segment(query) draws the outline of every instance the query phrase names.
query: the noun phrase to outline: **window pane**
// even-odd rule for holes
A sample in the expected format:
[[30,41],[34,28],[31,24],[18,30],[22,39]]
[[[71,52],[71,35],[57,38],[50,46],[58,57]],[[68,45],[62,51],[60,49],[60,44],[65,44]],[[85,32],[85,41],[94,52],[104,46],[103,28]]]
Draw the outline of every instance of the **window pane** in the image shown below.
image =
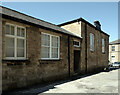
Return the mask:
[[93,51],[94,51],[94,34],[90,33],[90,50]]
[[6,57],[14,57],[14,38],[8,38],[7,36],[5,45],[6,47]]
[[24,49],[19,49],[18,47],[17,52],[17,57],[24,57]]
[[94,52],[94,35],[92,33],[92,49]]
[[5,43],[6,47],[13,48],[14,48],[14,38],[12,38],[6,37],[6,45]]
[[104,45],[104,39],[102,39],[102,45]]
[[90,50],[92,50],[92,34],[90,32]]
[[42,47],[41,50],[41,57],[44,58],[50,58],[50,54],[49,51],[50,53],[50,48],[48,47]]
[[112,46],[112,51],[115,51],[115,46]]
[[58,37],[52,36],[52,46],[54,47],[58,47]]
[[42,34],[41,40],[41,44],[45,46],[50,46],[50,36],[48,35]]
[[102,47],[102,52],[104,52],[104,47]]
[[11,25],[11,35],[14,35],[14,30],[15,30],[13,25],[12,27]]
[[8,25],[6,25],[6,34],[10,34],[10,26]]
[[20,29],[21,28],[17,27],[17,36],[20,36]]
[[76,41],[73,41],[73,45],[76,46],[80,47],[80,42]]
[[23,27],[21,30],[21,37],[25,37],[25,29]]
[[58,48],[52,48],[52,58],[58,58]]
[[20,48],[24,48],[24,39],[17,39],[17,47]]
[[105,46],[104,39],[102,39],[102,51],[104,54],[105,50]]
[[21,39],[17,39],[17,57],[24,57],[24,41],[26,40]]
[[14,48],[6,48],[6,57],[14,57]]

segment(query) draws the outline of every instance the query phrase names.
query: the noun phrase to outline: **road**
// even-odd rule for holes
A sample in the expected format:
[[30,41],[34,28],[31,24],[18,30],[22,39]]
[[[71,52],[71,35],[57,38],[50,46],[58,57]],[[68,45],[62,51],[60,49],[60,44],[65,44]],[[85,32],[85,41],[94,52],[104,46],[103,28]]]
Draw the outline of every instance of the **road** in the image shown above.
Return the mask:
[[42,93],[118,93],[118,70],[112,70],[114,71],[106,72],[102,72],[97,74],[82,78],[72,81],[57,85],[55,85],[53,89],[49,89],[49,90]]
[[[47,85],[38,85],[33,87],[29,87],[29,89],[24,89],[11,92],[3,93],[3,95],[42,95],[40,94],[44,95],[45,92],[45,94],[46,95],[46,93],[57,93],[55,94],[60,93],[87,93],[85,94],[89,93],[118,93],[118,68],[117,70],[113,70],[108,72],[101,72],[96,74],[85,76],[87,75],[80,77],[82,78],[78,77],[76,78],[71,80],[70,78],[70,80],[66,80],[57,82]],[[113,95],[118,95],[119,94],[115,94]],[[112,95],[114,94],[110,94]]]

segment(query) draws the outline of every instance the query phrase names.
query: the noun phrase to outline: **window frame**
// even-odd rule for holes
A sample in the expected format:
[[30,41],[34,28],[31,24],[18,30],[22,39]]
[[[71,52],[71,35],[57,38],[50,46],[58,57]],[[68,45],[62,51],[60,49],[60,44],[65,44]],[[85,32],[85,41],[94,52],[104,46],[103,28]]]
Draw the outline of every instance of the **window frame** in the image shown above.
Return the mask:
[[[102,38],[102,53],[105,53],[105,40],[106,39]],[[104,41],[104,45],[103,44],[103,39]],[[104,51],[103,52],[103,47],[104,47]]]
[[[94,40],[95,38],[93,33],[90,33],[90,51],[93,52],[95,51],[95,45],[94,44],[95,44],[95,42]],[[91,39],[92,39],[92,42],[91,42]],[[92,46],[91,46],[91,43],[92,43]],[[92,38],[91,37],[92,37]]]
[[[113,52],[115,51],[115,46],[113,46],[111,47],[111,50]],[[114,51],[113,51],[113,48],[112,47],[114,47]]]
[[[8,37],[9,38],[13,38],[14,40],[14,57],[6,57],[6,56],[5,54],[5,59],[8,60],[26,60],[26,28],[22,26],[17,25],[9,23],[6,23],[5,26],[5,38]],[[24,41],[24,57],[17,57],[17,39],[23,39]],[[14,35],[12,35],[6,34],[6,25],[14,26]],[[17,27],[24,28],[25,32],[24,37],[17,36]],[[6,49],[6,44],[5,47]],[[5,50],[5,52],[6,52],[6,51]]]
[[[50,50],[49,50],[49,53],[50,55],[49,55],[49,58],[42,58],[42,56],[41,56],[41,60],[59,60],[60,59],[60,36],[52,35],[52,34],[44,33],[44,32],[41,32],[41,36],[42,36],[43,33],[44,35],[49,35],[50,36]],[[58,48],[58,58],[52,58],[52,42],[51,41],[52,41],[52,36],[54,36],[54,37],[58,37],[58,47],[57,47]],[[44,46],[44,45],[42,45],[42,42],[41,42],[41,50],[42,50],[42,46]],[[43,40],[41,39],[41,41]],[[41,37],[42,38],[42,37]],[[42,51],[41,51],[42,52]],[[42,54],[42,53],[41,54]]]
[[[80,46],[80,42],[76,40],[74,40],[73,43],[74,47],[80,47]],[[74,42],[78,42],[79,44],[79,45],[74,45]]]

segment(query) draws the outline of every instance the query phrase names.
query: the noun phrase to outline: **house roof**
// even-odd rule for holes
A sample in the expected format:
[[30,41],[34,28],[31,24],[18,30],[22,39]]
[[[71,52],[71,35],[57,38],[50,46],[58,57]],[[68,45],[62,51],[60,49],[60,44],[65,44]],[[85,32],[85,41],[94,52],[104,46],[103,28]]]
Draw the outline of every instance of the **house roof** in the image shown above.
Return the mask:
[[120,39],[113,41],[108,44],[112,45],[115,44],[120,44]]
[[104,34],[109,36],[109,35],[101,30],[99,30],[92,24],[87,21],[81,17],[79,18],[71,21],[65,22],[63,23],[58,25],[58,26],[62,26],[76,22],[83,21],[85,23],[86,23],[97,30],[103,33],[104,33]]
[[56,31],[62,33],[66,34],[80,38],[81,38],[81,37],[75,34],[60,27],[56,25],[42,20],[35,18],[31,16],[25,15],[27,14],[21,13],[19,12],[5,7],[1,6],[0,6],[2,9],[2,11],[0,11],[0,14],[2,14],[2,17],[7,16],[7,18],[11,18],[9,19],[15,18],[19,20],[20,21],[24,21],[35,24],[36,25],[42,26],[42,27]]

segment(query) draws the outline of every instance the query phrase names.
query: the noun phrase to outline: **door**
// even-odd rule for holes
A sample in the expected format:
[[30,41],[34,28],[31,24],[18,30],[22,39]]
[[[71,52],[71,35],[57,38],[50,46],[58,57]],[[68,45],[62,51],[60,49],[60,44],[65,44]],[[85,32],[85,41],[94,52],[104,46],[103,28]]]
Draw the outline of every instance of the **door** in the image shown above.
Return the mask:
[[80,50],[74,50],[74,72],[76,73],[80,72]]
[[115,61],[115,56],[111,56],[112,62],[113,64]]

